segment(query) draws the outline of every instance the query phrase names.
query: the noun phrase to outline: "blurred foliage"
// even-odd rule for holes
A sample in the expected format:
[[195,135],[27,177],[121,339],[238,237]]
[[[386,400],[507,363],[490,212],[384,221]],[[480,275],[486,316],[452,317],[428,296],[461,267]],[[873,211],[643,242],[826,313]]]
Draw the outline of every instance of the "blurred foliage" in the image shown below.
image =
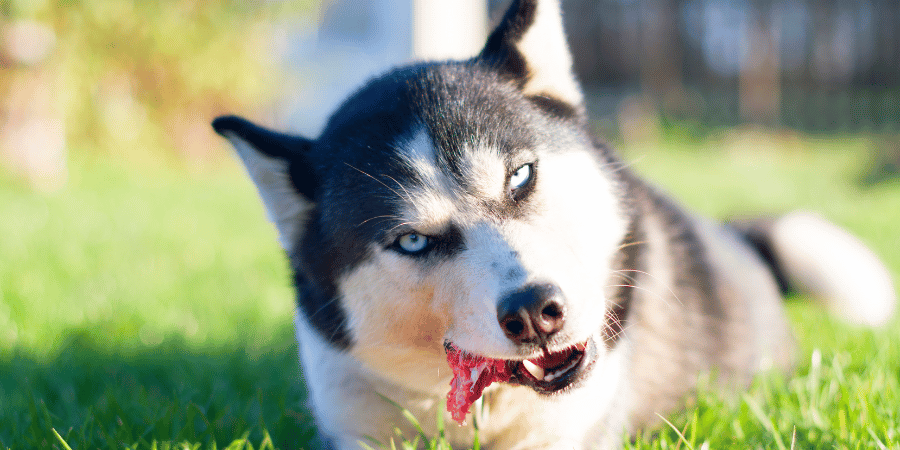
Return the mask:
[[215,115],[227,112],[263,112],[276,98],[281,74],[277,67],[279,56],[272,45],[278,24],[288,24],[310,11],[316,0],[274,1],[137,0],[3,0],[0,4],[0,24],[19,19],[33,20],[52,28],[56,36],[56,46],[45,62],[29,69],[49,76],[55,107],[65,120],[68,148],[91,149],[101,154],[141,161],[163,154],[182,156],[189,160],[210,161],[219,147],[208,124]]

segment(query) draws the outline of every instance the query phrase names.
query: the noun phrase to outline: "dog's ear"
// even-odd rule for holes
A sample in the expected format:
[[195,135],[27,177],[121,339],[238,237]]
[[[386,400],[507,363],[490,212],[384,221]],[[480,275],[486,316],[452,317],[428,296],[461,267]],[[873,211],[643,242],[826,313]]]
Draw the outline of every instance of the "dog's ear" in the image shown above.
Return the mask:
[[561,101],[579,110],[583,102],[583,95],[573,73],[572,59],[565,36],[559,0],[514,0],[497,27],[490,35],[485,47],[477,59],[495,68],[505,76],[515,80],[526,95],[542,101]]
[[275,132],[256,125],[242,118],[233,116],[225,116],[214,119],[212,125],[216,132],[229,140],[238,153],[258,191],[271,221],[276,225],[282,247],[290,253],[299,240],[302,224],[315,196],[317,185],[315,175],[307,156],[313,142],[303,138]]

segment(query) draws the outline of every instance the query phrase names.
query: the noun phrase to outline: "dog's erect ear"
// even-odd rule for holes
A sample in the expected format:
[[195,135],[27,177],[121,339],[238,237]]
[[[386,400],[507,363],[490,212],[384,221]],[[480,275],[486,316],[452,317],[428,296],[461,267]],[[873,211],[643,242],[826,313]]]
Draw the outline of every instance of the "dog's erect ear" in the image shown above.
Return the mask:
[[302,223],[313,201],[317,184],[314,173],[308,159],[307,154],[312,144],[309,140],[272,131],[258,126],[242,118],[233,116],[223,116],[214,120],[212,125],[216,132],[229,140],[236,150],[258,190],[270,219],[276,226],[282,247],[290,253],[298,241]]
[[575,107],[580,107],[583,102],[583,95],[573,73],[572,59],[565,36],[559,0],[514,0],[498,26],[489,36],[487,43],[478,58],[497,69],[504,75],[517,81],[525,94],[532,97],[561,101]]

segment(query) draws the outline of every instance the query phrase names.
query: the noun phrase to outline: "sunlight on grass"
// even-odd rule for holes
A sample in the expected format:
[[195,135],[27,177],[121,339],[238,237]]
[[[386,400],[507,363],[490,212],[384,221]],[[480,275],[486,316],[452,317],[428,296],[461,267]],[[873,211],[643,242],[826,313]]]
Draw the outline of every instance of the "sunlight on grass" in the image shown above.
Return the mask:
[[225,175],[149,172],[128,180],[127,170],[113,166],[77,168],[94,173],[93,179],[77,182],[58,195],[45,195],[5,189],[0,198],[13,220],[0,224],[4,239],[0,249],[5,259],[2,290],[10,318],[16,319],[16,328],[3,337],[5,344],[28,349],[37,356],[57,353],[69,330],[98,331],[115,339],[105,342],[113,348],[153,346],[172,334],[198,346],[230,342],[247,330],[233,327],[235,320],[229,314],[241,317],[245,324],[271,328],[273,319],[290,315],[290,288],[285,261],[273,246],[275,232],[260,218],[263,214],[253,191],[238,177],[236,168]]

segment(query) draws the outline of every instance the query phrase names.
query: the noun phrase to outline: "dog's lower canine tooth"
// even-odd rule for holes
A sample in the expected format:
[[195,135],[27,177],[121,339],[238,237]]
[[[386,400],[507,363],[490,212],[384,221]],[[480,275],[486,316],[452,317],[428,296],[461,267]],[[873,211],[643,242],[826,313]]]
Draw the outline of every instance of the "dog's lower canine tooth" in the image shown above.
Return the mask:
[[542,380],[545,375],[544,369],[531,362],[527,360],[523,360],[523,365],[526,370],[533,376],[538,380]]

